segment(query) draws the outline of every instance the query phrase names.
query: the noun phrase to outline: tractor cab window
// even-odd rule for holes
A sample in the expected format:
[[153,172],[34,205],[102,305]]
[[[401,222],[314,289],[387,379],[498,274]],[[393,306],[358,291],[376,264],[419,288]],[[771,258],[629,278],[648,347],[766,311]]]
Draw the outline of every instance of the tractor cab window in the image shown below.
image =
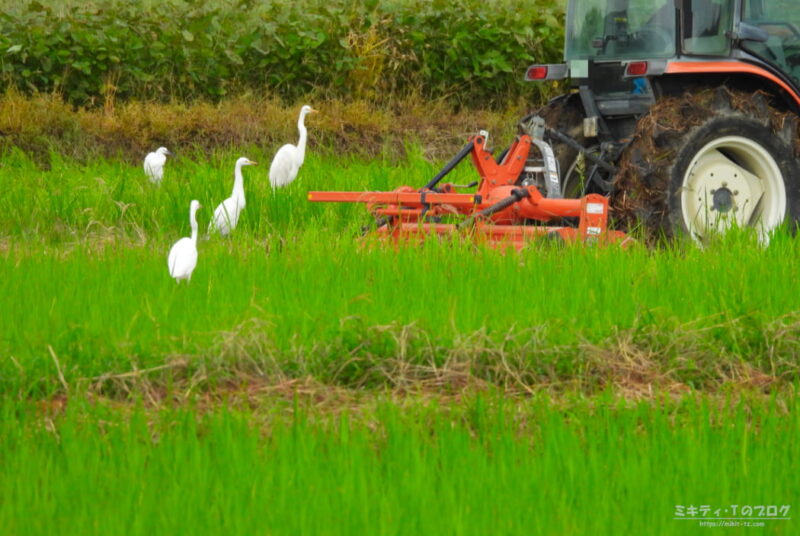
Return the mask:
[[689,0],[684,6],[682,23],[683,29],[683,49],[687,54],[708,55],[727,55],[730,50],[730,42],[727,32],[732,29],[733,13],[733,0]]
[[611,60],[640,59],[671,57],[675,55],[676,31],[675,0],[585,0],[570,2],[567,17],[567,32],[565,54],[566,60],[579,59]]
[[752,53],[771,63],[784,72],[800,84],[800,2],[796,0],[745,0],[743,7],[742,21],[766,31],[769,37],[765,43],[746,41],[743,46]]

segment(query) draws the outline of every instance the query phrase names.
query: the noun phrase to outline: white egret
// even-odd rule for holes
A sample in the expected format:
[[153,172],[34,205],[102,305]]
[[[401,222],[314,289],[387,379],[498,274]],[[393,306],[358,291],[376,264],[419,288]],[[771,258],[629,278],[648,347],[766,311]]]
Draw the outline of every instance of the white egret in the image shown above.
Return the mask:
[[166,147],[160,147],[155,151],[148,154],[144,160],[144,169],[145,173],[153,184],[160,185],[163,178],[164,167],[167,155],[173,155]]
[[196,217],[197,210],[202,207],[197,200],[192,200],[190,204],[190,222],[192,232],[191,237],[186,237],[182,238],[175,243],[170,250],[168,257],[168,265],[170,276],[174,278],[179,282],[184,279],[190,281],[192,273],[196,266],[198,257],[197,244],[198,227]]
[[234,183],[232,195],[217,206],[209,226],[208,233],[216,230],[223,236],[227,236],[232,230],[236,228],[240,214],[245,206],[245,198],[243,182],[242,166],[257,165],[257,162],[242,157],[237,160],[235,167]]
[[289,144],[282,146],[276,154],[271,164],[269,172],[269,179],[273,189],[285,186],[292,182],[296,177],[300,168],[304,161],[307,138],[307,130],[304,124],[305,117],[309,113],[315,113],[318,111],[305,104],[301,110],[298,122],[299,140],[297,146]]

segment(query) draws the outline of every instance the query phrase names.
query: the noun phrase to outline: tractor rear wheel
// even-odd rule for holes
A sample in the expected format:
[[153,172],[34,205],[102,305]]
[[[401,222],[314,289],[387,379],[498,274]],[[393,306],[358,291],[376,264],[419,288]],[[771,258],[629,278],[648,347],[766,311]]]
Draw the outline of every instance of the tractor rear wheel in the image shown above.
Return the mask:
[[622,158],[612,206],[618,218],[627,221],[629,228],[641,223],[648,238],[687,236],[701,242],[718,232],[724,232],[733,227],[754,227],[762,241],[768,240],[769,232],[787,222],[792,232],[800,214],[800,169],[793,147],[797,134],[797,121],[771,108],[763,94],[746,94],[719,88],[696,95],[667,99],[659,103],[639,122],[635,136]]

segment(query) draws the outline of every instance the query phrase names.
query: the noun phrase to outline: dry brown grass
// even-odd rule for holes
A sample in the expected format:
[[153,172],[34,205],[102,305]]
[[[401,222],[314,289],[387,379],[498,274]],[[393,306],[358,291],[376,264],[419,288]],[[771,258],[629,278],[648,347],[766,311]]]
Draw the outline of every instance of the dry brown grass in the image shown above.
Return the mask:
[[707,394],[761,396],[793,389],[800,372],[796,357],[800,343],[800,316],[796,314],[777,319],[763,328],[763,348],[759,348],[760,361],[719,346],[707,331],[722,328],[728,330],[745,329],[746,319],[735,319],[697,328],[694,322],[666,334],[655,327],[620,332],[597,344],[581,343],[556,347],[544,343],[536,330],[510,329],[502,342],[480,331],[464,337],[449,348],[440,347],[425,333],[414,326],[379,326],[368,329],[367,339],[384,336],[394,339],[396,350],[394,356],[372,354],[367,344],[351,349],[298,345],[287,353],[276,348],[261,323],[246,321],[234,330],[220,334],[215,345],[203,355],[174,355],[159,366],[140,370],[132,359],[130,370],[83,379],[61,389],[51,402],[42,403],[60,408],[66,404],[66,395],[84,394],[122,402],[141,399],[150,405],[200,403],[209,406],[234,401],[256,407],[275,399],[286,401],[298,399],[323,408],[349,407],[384,396],[400,399],[408,397],[456,400],[482,392],[498,392],[507,397],[523,399],[541,394],[557,399],[574,396],[590,397],[607,391],[626,401],[670,399],[676,400],[696,392]]
[[[288,107],[269,95],[242,95],[217,103],[203,102],[166,104],[132,101],[117,104],[109,97],[104,107],[75,109],[53,94],[28,97],[11,90],[0,96],[0,132],[4,148],[18,147],[46,166],[50,150],[80,161],[96,156],[117,157],[138,162],[142,155],[161,144],[180,151],[191,148],[207,152],[237,146],[272,146],[296,138],[297,114],[302,102]],[[425,101],[409,96],[384,108],[365,100],[310,98],[308,102],[322,112],[309,120],[309,141],[319,150],[373,157],[377,155],[402,157],[408,142],[420,144],[428,157],[447,158],[461,146],[467,135],[480,129],[507,130],[527,111],[522,104],[513,105],[506,113],[483,110],[456,110],[443,102]]]

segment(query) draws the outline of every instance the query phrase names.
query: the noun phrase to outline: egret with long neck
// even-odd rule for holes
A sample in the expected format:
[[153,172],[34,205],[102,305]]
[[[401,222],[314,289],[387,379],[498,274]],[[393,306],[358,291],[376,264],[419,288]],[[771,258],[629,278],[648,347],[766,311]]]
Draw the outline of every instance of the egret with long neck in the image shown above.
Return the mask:
[[197,246],[198,226],[196,218],[197,209],[203,208],[197,200],[192,200],[190,204],[190,213],[191,237],[186,237],[182,238],[175,243],[170,250],[168,257],[168,268],[171,277],[175,278],[177,282],[184,280],[190,281],[193,272],[196,266],[198,257]]
[[269,179],[273,189],[285,186],[292,182],[297,176],[298,172],[304,161],[307,141],[307,129],[305,126],[305,117],[310,113],[318,112],[306,104],[301,110],[298,121],[299,140],[297,145],[286,144],[279,149],[274,158],[271,164],[269,172]]
[[214,212],[214,215],[209,225],[209,233],[215,229],[223,236],[227,236],[237,226],[240,214],[244,208],[246,203],[245,199],[242,166],[258,165],[253,161],[241,156],[237,161],[235,166],[233,190],[231,196],[218,205]]

